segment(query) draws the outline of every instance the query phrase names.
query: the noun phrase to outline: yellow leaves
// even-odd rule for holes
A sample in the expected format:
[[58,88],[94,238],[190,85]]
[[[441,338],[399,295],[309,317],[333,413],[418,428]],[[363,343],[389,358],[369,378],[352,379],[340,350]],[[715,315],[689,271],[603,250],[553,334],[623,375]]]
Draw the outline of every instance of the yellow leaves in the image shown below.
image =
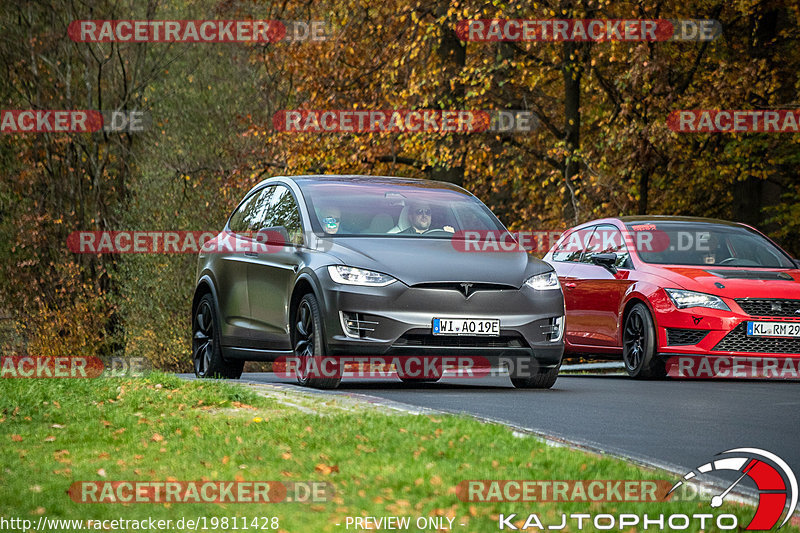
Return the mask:
[[15,442],[22,442],[23,440],[22,436],[18,434],[15,434],[11,435],[11,440]]
[[64,449],[54,452],[54,459],[59,462],[63,464],[71,464],[71,459],[65,457],[71,453],[68,450]]
[[152,441],[156,442],[160,442],[164,440],[164,437],[158,433],[154,433],[151,438]]
[[330,475],[333,473],[337,473],[340,471],[338,465],[327,465],[322,463],[318,463],[315,467],[315,471],[324,475]]

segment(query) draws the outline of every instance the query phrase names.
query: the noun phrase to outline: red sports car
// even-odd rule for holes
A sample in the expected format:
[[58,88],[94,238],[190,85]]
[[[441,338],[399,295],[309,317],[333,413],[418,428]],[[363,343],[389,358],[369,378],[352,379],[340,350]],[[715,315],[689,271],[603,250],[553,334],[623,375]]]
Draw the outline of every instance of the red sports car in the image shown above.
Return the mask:
[[666,375],[666,358],[673,356],[718,356],[755,358],[800,356],[800,263],[760,232],[743,224],[700,218],[656,216],[601,219],[586,223],[566,231],[544,258],[556,269],[565,296],[566,316],[565,347],[568,354],[586,354],[622,357],[629,375],[636,378],[658,378]]

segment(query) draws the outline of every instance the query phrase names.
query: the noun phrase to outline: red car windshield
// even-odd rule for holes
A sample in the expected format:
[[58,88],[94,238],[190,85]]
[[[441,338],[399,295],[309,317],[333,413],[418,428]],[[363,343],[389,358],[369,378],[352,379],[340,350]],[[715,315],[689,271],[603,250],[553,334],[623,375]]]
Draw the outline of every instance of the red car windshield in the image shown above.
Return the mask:
[[710,223],[667,221],[629,223],[625,225],[633,237],[639,257],[646,263],[698,266],[710,266],[759,268],[795,268],[791,258],[779,248],[761,235],[745,227]]

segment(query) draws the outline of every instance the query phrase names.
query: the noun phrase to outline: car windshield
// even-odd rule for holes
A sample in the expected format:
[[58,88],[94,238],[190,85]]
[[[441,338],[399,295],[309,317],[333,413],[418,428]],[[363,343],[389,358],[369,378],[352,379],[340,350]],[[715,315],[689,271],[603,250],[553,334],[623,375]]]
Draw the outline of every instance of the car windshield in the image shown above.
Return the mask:
[[505,229],[488,208],[473,196],[460,189],[447,187],[437,183],[392,181],[377,178],[373,180],[329,180],[298,179],[310,214],[313,230],[322,236],[337,237],[371,236],[392,237],[460,238],[467,230],[495,231],[505,232]]
[[781,268],[794,268],[792,261],[783,251],[761,235],[745,227],[701,222],[655,221],[629,223],[625,225],[631,233],[639,256],[646,263],[703,266]]

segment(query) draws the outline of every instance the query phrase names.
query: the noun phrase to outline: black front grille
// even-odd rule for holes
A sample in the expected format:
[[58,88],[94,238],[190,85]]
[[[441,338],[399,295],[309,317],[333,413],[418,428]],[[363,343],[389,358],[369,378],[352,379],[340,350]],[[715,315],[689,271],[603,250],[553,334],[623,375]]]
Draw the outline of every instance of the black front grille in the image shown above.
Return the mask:
[[800,300],[782,299],[763,299],[741,298],[735,300],[742,308],[746,313],[752,316],[767,317],[795,317],[800,318]]
[[673,328],[667,328],[667,344],[672,346],[687,345],[694,345],[701,341],[708,334],[708,330]]
[[790,354],[800,353],[800,339],[796,338],[778,338],[747,336],[746,322],[743,322],[726,335],[712,350],[713,351],[755,352],[768,353],[792,353]]
[[495,337],[469,336],[443,336],[419,333],[406,333],[395,342],[395,346],[412,347],[449,347],[470,348],[474,347],[481,348],[519,348],[530,347],[525,339],[520,334],[512,335],[503,335]]
[[[462,282],[429,282],[412,285],[412,288],[418,288],[444,290],[455,290],[463,293],[465,289],[462,284]],[[511,285],[490,283],[476,283],[469,283],[469,292],[471,293],[479,291],[491,291],[514,290],[518,290],[518,288]]]

